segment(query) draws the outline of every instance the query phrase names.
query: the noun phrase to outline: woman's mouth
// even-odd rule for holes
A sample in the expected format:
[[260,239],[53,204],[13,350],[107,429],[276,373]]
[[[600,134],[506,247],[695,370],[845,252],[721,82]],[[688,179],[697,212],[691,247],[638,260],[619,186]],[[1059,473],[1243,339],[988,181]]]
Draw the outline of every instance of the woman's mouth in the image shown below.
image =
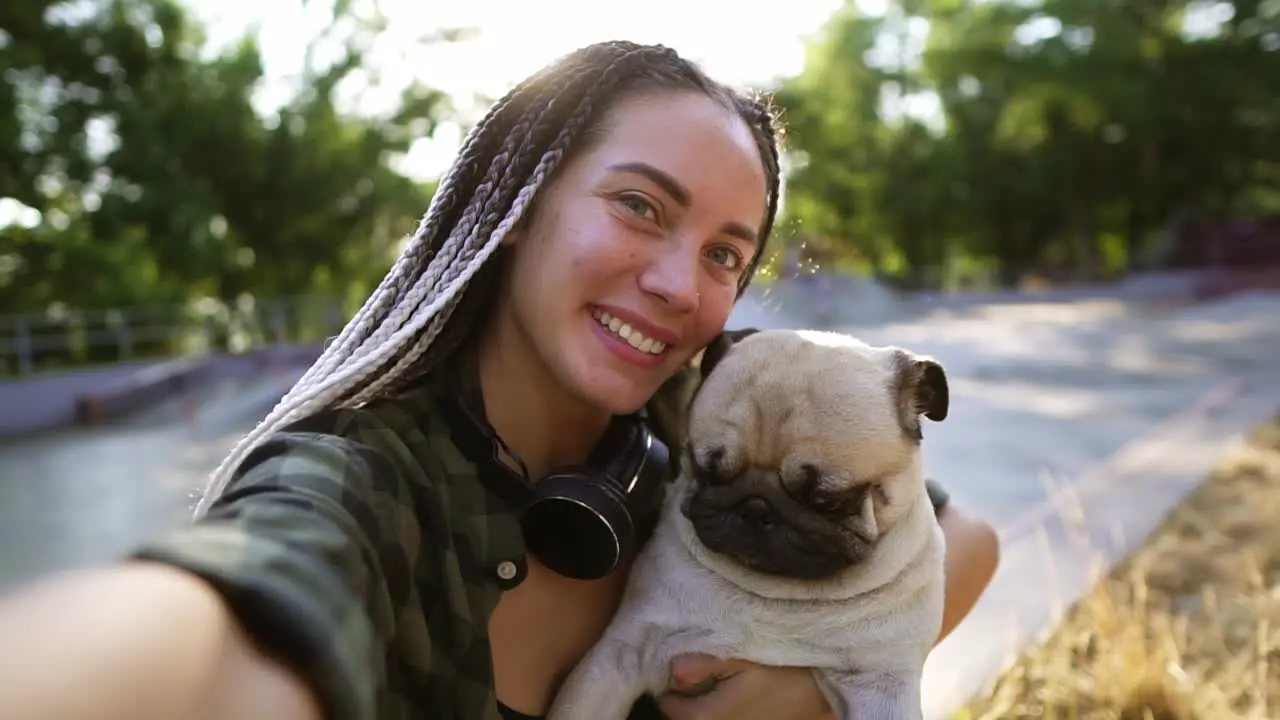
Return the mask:
[[656,356],[662,354],[667,348],[666,343],[655,340],[646,336],[623,321],[602,310],[596,309],[592,314],[597,323],[605,330],[620,340],[640,352]]

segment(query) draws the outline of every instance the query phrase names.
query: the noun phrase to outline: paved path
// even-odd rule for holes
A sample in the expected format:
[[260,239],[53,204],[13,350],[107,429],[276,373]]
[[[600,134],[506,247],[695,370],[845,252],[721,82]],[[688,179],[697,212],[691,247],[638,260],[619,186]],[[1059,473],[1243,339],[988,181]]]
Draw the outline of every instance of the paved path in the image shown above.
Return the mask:
[[1138,312],[1117,303],[991,307],[901,325],[880,327],[862,334],[872,342],[894,343],[934,355],[949,369],[953,413],[942,423],[925,428],[925,463],[965,504],[974,506],[999,525],[1013,523],[1029,506],[1044,499],[1045,487],[1064,483],[1237,375],[1253,375],[1269,389],[1280,354],[1280,296],[1236,299],[1172,312]]
[[[1280,296],[1239,297],[1184,310],[1156,312],[1112,301],[972,307],[922,319],[859,330],[869,342],[897,344],[934,355],[947,366],[952,390],[952,412],[947,421],[926,427],[927,468],[946,484],[958,501],[1004,528],[1007,558],[999,578],[971,621],[931,659],[930,698],[935,710],[974,690],[1002,661],[1006,650],[993,633],[1021,607],[1029,633],[1047,620],[1044,582],[1025,575],[1045,560],[1029,540],[1044,530],[1029,520],[1050,494],[1047,489],[1089,478],[1097,503],[1151,475],[1152,458],[1175,459],[1180,480],[1165,482],[1158,501],[1126,500],[1137,535],[1173,502],[1232,435],[1280,406]],[[110,558],[143,538],[188,517],[192,492],[231,444],[287,387],[299,371],[216,385],[192,401],[175,401],[128,425],[101,431],[51,434],[17,443],[0,444],[0,590],[44,572]],[[794,325],[783,313],[756,307],[737,313],[731,325]],[[1152,429],[1181,411],[1212,406],[1200,425],[1167,424],[1153,441]],[[1113,468],[1145,443],[1146,472]]]

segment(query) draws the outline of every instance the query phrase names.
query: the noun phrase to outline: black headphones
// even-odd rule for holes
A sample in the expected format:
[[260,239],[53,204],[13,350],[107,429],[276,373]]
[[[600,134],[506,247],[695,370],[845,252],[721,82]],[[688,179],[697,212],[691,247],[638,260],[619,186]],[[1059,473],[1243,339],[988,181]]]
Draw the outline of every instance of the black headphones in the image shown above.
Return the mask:
[[[644,413],[615,417],[585,464],[558,468],[534,483],[522,461],[502,441],[485,417],[482,395],[473,370],[472,377],[460,377],[441,398],[451,432],[460,449],[478,468],[482,481],[520,512],[522,531],[526,547],[543,565],[566,577],[583,580],[599,579],[611,573],[623,560],[634,555],[647,528],[641,523],[652,522],[660,507],[663,485],[668,479],[671,466],[668,448],[649,428]],[[504,454],[520,466],[519,473],[503,460]]]

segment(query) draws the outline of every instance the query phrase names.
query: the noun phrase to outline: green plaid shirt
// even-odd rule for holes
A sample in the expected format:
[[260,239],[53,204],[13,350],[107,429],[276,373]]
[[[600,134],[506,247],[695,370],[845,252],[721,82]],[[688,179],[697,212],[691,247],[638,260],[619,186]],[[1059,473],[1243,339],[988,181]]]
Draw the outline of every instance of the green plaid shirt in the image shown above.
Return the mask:
[[275,434],[251,453],[206,518],[140,550],[135,556],[176,564],[205,578],[222,593],[248,632],[305,678],[329,717],[341,720],[416,718],[478,720],[498,717],[492,682],[488,620],[503,591],[519,585],[525,574],[525,549],[516,514],[494,489],[480,480],[477,469],[453,441],[430,387],[364,407],[323,412]]
[[[499,718],[492,679],[488,621],[503,591],[519,584],[526,574],[525,551],[512,496],[480,472],[452,435],[432,388],[424,387],[362,408],[326,411],[277,433],[251,453],[206,518],[142,548],[134,557],[166,562],[194,572],[218,589],[248,633],[266,650],[300,673],[318,698],[326,717],[340,720],[427,718],[434,720],[487,720]],[[651,701],[641,701],[632,718],[661,717]]]

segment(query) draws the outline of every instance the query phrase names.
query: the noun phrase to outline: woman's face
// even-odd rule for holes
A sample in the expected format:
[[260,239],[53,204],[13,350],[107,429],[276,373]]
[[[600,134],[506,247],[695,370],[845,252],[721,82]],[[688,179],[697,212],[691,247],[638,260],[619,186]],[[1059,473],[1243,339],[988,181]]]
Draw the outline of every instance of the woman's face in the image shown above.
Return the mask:
[[736,113],[701,93],[685,91],[642,93],[620,101],[607,116],[603,135],[562,169],[556,180],[544,190],[524,228],[508,237],[514,254],[504,312],[529,360],[539,361],[548,376],[574,399],[617,414],[636,411],[681,366],[722,331],[735,300],[739,282],[759,247],[758,231],[766,214],[766,172],[751,131]]

